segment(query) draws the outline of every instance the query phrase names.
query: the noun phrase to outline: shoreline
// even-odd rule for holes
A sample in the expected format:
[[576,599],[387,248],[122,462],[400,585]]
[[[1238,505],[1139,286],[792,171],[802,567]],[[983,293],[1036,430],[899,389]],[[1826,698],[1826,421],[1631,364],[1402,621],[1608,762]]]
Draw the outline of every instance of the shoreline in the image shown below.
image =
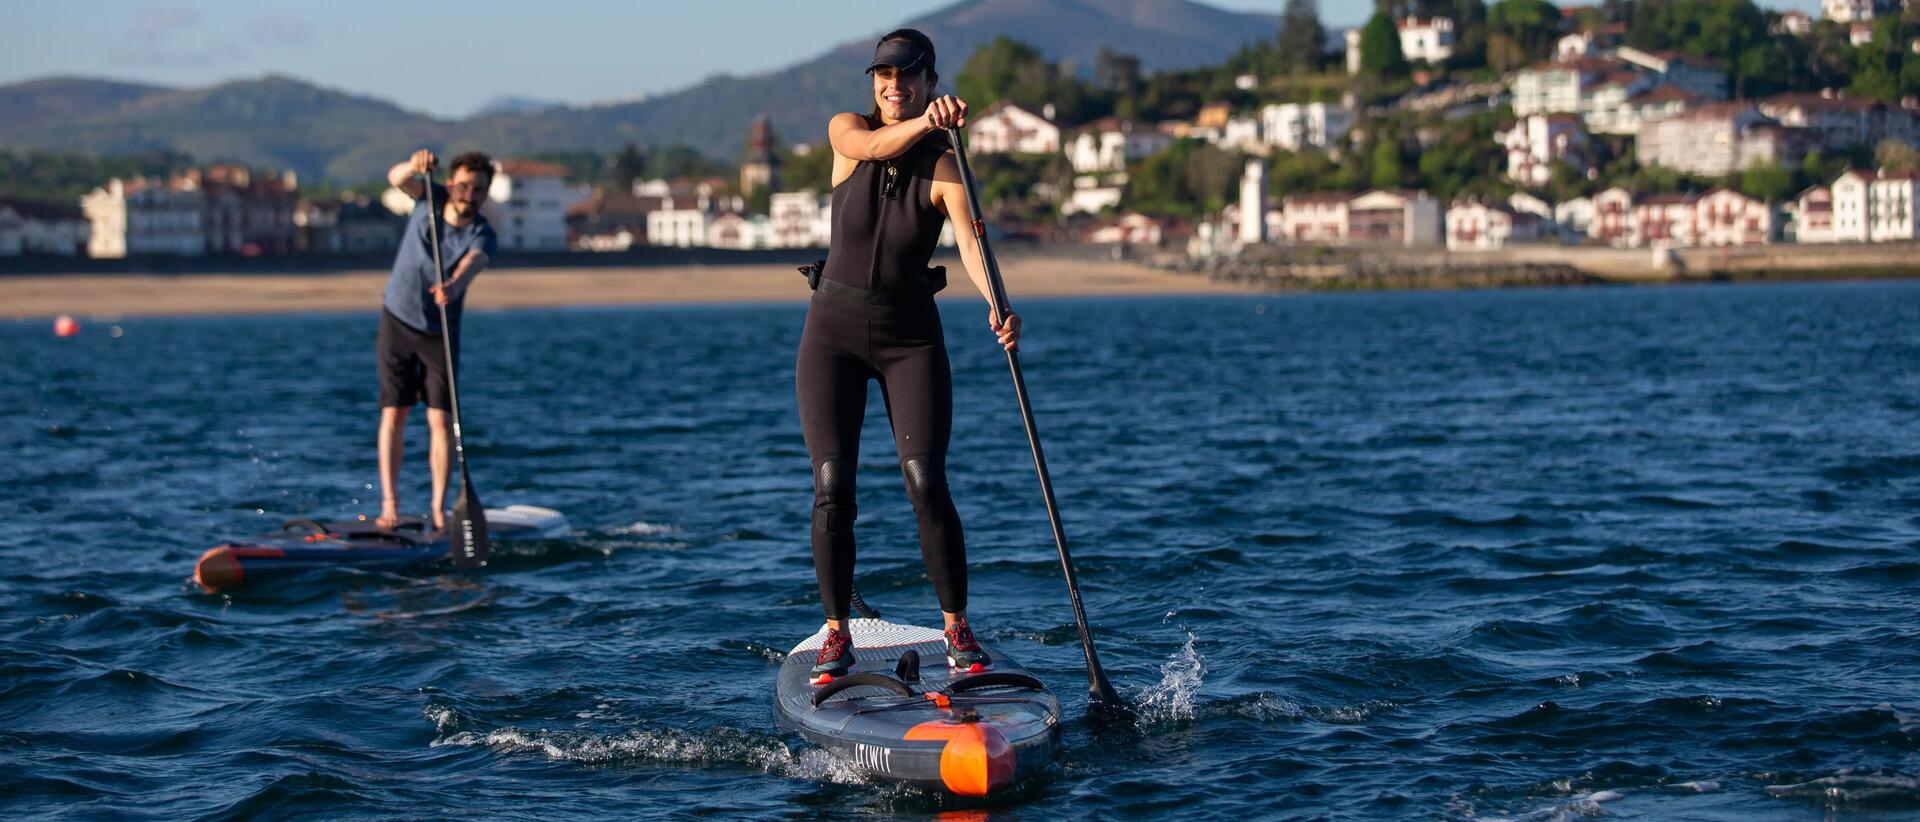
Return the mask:
[[[1648,250],[1522,246],[1488,253],[1350,249],[1327,251],[1281,247],[1280,255],[1305,253],[1314,261],[1274,259],[1197,268],[1147,260],[1118,261],[1044,253],[1002,256],[1009,287],[1017,298],[1213,296],[1330,292],[1679,285],[1920,279],[1920,242],[1863,246],[1766,246],[1737,249],[1684,249],[1676,252],[1669,267],[1655,268]],[[0,275],[0,319],[23,321],[66,315],[85,318],[262,315],[291,313],[373,311],[379,306],[388,270],[363,266],[344,270],[62,273]],[[468,308],[485,311],[544,308],[689,305],[802,304],[810,295],[790,261],[737,260],[714,263],[691,261],[676,264],[509,266],[488,270],[477,284]],[[962,273],[939,296],[943,303],[981,299]]]
[[[21,321],[67,315],[86,317],[210,316],[377,310],[389,271],[364,269],[332,273],[37,274],[0,277],[0,317]],[[653,305],[803,304],[810,296],[804,281],[791,264],[783,263],[616,267],[516,267],[488,270],[475,283],[467,308],[482,311],[540,308]],[[1003,257],[1008,287],[1017,298],[1120,296],[1193,296],[1261,293],[1261,289],[1151,267],[1135,262],[1106,262],[1044,257]],[[942,303],[983,299],[962,272],[939,296]]]

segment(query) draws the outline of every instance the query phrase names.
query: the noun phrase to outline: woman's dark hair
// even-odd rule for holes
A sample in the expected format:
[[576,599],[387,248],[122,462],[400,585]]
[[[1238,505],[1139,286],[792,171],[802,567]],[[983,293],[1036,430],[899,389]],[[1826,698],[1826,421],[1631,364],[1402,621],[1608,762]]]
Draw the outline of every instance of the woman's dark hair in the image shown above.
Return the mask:
[[[915,70],[915,74],[923,72],[927,76],[928,87],[930,91],[937,86],[939,76],[936,70],[936,53],[932,40],[924,33],[916,29],[904,28],[889,32],[879,39],[875,47],[894,41],[903,41],[912,43],[925,51],[927,59],[924,66]],[[875,104],[869,116],[870,121],[874,123],[882,122],[880,108]]]

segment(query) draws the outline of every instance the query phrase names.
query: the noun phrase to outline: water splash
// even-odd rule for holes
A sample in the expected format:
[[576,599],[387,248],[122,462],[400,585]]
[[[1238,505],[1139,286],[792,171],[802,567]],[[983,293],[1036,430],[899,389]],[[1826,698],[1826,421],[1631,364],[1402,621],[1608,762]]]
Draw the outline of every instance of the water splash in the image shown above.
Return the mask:
[[1920,778],[1892,772],[1843,769],[1830,776],[1790,784],[1765,786],[1765,792],[1774,798],[1815,800],[1829,809],[1852,808],[1920,808]]
[[1206,669],[1205,661],[1197,649],[1195,635],[1189,631],[1182,648],[1161,666],[1162,680],[1137,695],[1131,700],[1138,708],[1139,723],[1142,728],[1157,724],[1192,720],[1196,714],[1195,698],[1203,682]]
[[695,733],[671,729],[634,729],[620,735],[505,727],[486,732],[462,731],[433,741],[432,747],[487,747],[502,753],[537,753],[553,760],[599,765],[619,764],[742,767],[798,779],[846,784],[865,784],[866,776],[848,764],[816,748],[803,748],[796,751],[777,740],[724,728]]
[[1567,822],[1575,819],[1607,815],[1607,811],[1600,804],[1622,798],[1623,794],[1607,789],[1573,796],[1562,802],[1530,812],[1518,817],[1478,817],[1479,822]]
[[610,529],[610,533],[622,535],[633,535],[646,536],[666,534],[678,532],[678,527],[670,524],[659,524],[642,521],[637,521],[628,525]]

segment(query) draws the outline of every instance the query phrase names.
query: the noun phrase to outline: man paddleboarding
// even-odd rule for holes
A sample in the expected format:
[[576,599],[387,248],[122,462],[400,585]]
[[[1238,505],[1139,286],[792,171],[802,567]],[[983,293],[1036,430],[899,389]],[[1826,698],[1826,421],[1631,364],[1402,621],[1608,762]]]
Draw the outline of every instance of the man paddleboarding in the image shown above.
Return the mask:
[[[951,95],[936,96],[935,45],[919,30],[901,29],[881,37],[869,69],[874,107],[871,113],[844,112],[830,119],[829,136],[833,154],[832,226],[828,260],[808,271],[813,293],[797,358],[796,383],[802,425],[813,468],[815,499],[811,520],[811,548],[828,629],[811,672],[816,686],[850,673],[855,657],[847,623],[855,558],[855,470],[870,381],[877,380],[886,401],[907,493],[916,515],[922,554],[942,611],[949,666],[960,671],[985,671],[993,664],[974,637],[966,617],[967,573],[962,525],[949,492],[945,466],[952,421],[952,374],[934,294],[945,285],[945,270],[928,266],[945,221],[970,228],[974,219],[945,130],[965,125],[966,103]],[[979,291],[993,304],[978,241],[970,230],[955,231],[963,267]],[[1022,324],[1012,312],[1002,317],[990,309],[989,325],[1008,352],[1016,348]]]
[[[405,424],[413,406],[424,399],[431,438],[432,519],[435,530],[446,529],[445,499],[450,473],[449,427],[451,400],[448,369],[449,353],[457,368],[463,300],[474,279],[486,268],[497,248],[496,234],[480,211],[493,177],[493,160],[478,151],[455,157],[447,184],[427,183],[438,162],[433,152],[423,148],[389,170],[388,182],[415,200],[385,290],[377,343],[381,410],[378,435],[382,504],[376,526],[391,529],[400,523],[398,489]],[[435,272],[435,241],[446,272]],[[439,209],[437,239],[429,204]],[[446,307],[447,328],[442,328],[440,305]]]

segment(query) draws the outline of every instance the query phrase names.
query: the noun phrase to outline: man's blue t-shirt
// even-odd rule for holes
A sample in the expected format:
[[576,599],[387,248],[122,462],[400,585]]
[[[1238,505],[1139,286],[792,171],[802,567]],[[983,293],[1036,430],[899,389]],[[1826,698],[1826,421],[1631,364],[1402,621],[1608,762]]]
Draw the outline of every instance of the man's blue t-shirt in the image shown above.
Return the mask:
[[[433,268],[431,232],[426,199],[419,199],[409,217],[383,298],[385,309],[406,325],[427,333],[441,333],[440,317],[431,290],[438,281]],[[441,218],[441,261],[449,278],[466,252],[476,248],[491,257],[497,250],[497,237],[485,217],[476,214],[473,220],[462,226],[450,226]],[[464,289],[447,307],[448,319],[457,325],[464,300]],[[434,183],[432,202],[437,206],[445,206],[447,193],[444,186]]]

